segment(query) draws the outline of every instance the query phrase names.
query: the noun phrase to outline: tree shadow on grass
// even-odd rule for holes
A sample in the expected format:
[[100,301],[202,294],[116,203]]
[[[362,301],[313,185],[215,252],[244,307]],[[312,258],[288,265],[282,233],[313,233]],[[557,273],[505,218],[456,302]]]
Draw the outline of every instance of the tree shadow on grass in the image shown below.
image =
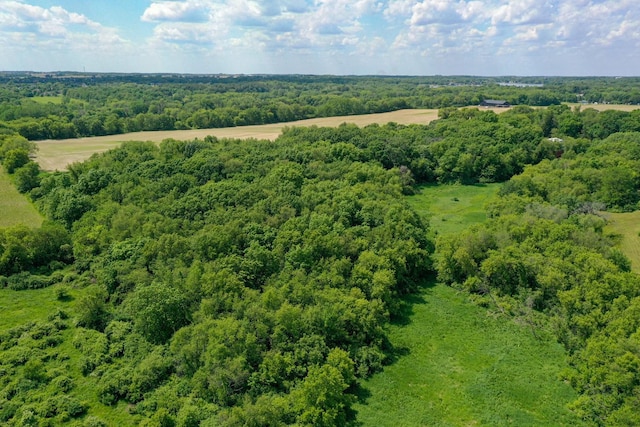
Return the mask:
[[435,275],[431,275],[423,280],[423,282],[419,284],[415,292],[400,297],[398,304],[398,309],[390,316],[390,325],[397,326],[405,326],[410,324],[414,311],[413,307],[417,304],[426,304],[427,302],[424,297],[425,291],[436,285],[436,280]]
[[[356,402],[362,404],[366,404],[367,399],[372,396],[370,390],[364,387],[359,383],[353,386],[353,390],[350,391],[355,395]],[[359,427],[363,426],[363,423],[357,420],[357,411],[349,407],[346,412],[347,416],[347,427]]]
[[[397,327],[404,327],[411,324],[415,305],[420,304],[427,304],[429,300],[425,299],[425,295],[428,295],[428,290],[436,285],[436,279],[434,275],[425,279],[418,287],[415,292],[402,296],[400,299],[398,308],[390,320],[390,325]],[[400,358],[410,355],[410,349],[407,347],[394,345],[386,336],[383,348],[386,358],[384,365],[385,367],[395,364]],[[366,405],[368,400],[372,395],[370,390],[363,386],[362,383],[357,383],[351,392],[355,395],[358,404]],[[352,427],[361,427],[363,424],[357,421],[357,411],[350,408],[347,413],[348,419],[347,426]],[[377,373],[371,374],[376,375]]]

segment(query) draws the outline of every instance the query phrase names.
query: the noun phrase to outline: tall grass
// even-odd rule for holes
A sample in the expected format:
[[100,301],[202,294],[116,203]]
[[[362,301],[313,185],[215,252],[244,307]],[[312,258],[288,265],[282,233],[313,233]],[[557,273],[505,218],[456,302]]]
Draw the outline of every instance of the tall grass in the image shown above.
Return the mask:
[[[407,316],[389,327],[390,342],[395,349],[392,364],[362,384],[361,399],[355,406],[357,423],[364,426],[546,426],[581,425],[581,421],[566,408],[577,396],[574,390],[559,379],[561,372],[568,367],[563,349],[550,335],[538,333],[536,338],[529,329],[509,318],[493,315],[484,308],[472,304],[463,293],[442,284],[429,284],[417,295],[407,297]],[[457,232],[486,219],[483,205],[499,191],[499,184],[471,186],[424,186],[419,193],[406,199],[419,212],[431,219],[432,228],[440,235]]]
[[609,223],[605,229],[605,231],[614,235],[618,238],[618,248],[631,260],[632,271],[640,274],[640,211],[626,213],[607,213]]
[[471,225],[485,221],[486,215],[484,207],[487,202],[497,195],[501,184],[478,184],[476,185],[430,185],[420,187],[415,195],[408,196],[407,201],[418,213],[429,219],[431,227],[438,234],[454,233],[463,230]]
[[9,175],[0,166],[0,227],[7,227],[19,224],[24,224],[31,227],[38,227],[42,224],[43,218],[35,208],[25,196],[19,193],[11,181]]

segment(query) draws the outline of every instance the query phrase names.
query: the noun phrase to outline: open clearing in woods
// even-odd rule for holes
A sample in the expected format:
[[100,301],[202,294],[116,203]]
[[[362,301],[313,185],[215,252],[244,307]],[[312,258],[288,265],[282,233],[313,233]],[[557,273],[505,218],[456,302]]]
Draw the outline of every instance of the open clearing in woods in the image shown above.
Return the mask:
[[25,196],[19,193],[11,181],[9,175],[0,166],[0,227],[8,227],[20,224],[26,225],[30,227],[39,227],[43,220],[43,218]]
[[607,213],[606,215],[609,222],[605,230],[610,233],[619,236],[618,247],[631,261],[632,271],[640,274],[640,211],[626,213]]
[[[354,406],[358,424],[362,426],[539,426],[582,425],[580,421],[566,406],[578,396],[567,383],[560,380],[560,375],[568,366],[562,346],[548,333],[539,330],[536,337],[528,327],[509,318],[499,316],[469,301],[468,295],[438,282],[426,287],[418,294],[405,297],[406,317],[389,326],[389,339],[395,349],[395,360],[381,372],[362,382],[359,402]],[[418,193],[406,199],[416,211],[430,219],[431,227],[440,235],[452,235],[486,220],[485,205],[499,190],[500,184],[469,186],[457,185],[423,186]]]

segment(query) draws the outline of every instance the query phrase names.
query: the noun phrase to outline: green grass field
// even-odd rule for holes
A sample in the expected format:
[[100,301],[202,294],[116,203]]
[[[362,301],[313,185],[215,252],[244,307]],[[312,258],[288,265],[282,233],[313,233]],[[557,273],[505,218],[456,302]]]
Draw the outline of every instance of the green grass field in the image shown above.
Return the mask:
[[460,231],[476,223],[483,222],[487,217],[483,206],[497,194],[501,184],[479,184],[477,185],[432,185],[420,187],[417,194],[407,197],[409,204],[420,214],[429,219],[432,229],[441,235]]
[[640,274],[640,211],[626,213],[608,213],[607,216],[609,223],[605,229],[606,232],[621,236],[617,247],[630,259],[633,271]]
[[47,103],[58,104],[62,104],[63,100],[63,96],[59,95],[61,96],[36,96],[28,98],[24,98],[27,100],[31,100],[37,103],[43,104]]
[[537,340],[528,329],[508,319],[491,317],[486,310],[467,301],[466,296],[447,286],[439,284],[422,292],[421,298],[412,305],[412,312],[407,325],[393,325],[390,330],[391,342],[403,355],[381,373],[374,376],[363,384],[365,400],[355,406],[358,421],[364,426],[544,426],[579,425],[579,421],[566,409],[566,405],[577,397],[571,387],[559,380],[559,373],[567,367],[562,347],[551,339]]
[[10,180],[9,176],[0,166],[0,227],[7,227],[19,224],[24,224],[31,227],[39,227],[44,219],[24,195],[20,194]]
[[[492,316],[487,310],[470,302],[465,294],[442,284],[434,284],[409,300],[410,312],[404,322],[389,326],[390,340],[398,354],[397,360],[362,384],[362,399],[355,407],[358,424],[365,426],[545,426],[582,425],[566,406],[578,396],[573,389],[559,379],[560,372],[568,367],[563,348],[550,337],[537,339],[528,328],[508,318]],[[421,193],[406,198],[418,212],[431,218],[432,228],[440,235],[458,232],[487,218],[482,207],[500,190],[498,184],[472,186],[450,185],[421,187]]]

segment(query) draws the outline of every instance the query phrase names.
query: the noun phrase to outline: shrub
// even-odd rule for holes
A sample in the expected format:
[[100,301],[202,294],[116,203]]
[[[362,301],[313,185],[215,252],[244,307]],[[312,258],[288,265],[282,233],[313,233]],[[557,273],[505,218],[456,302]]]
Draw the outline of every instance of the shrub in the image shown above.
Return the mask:
[[67,301],[70,299],[69,288],[66,286],[58,286],[55,290],[55,295],[57,300],[60,301]]
[[17,169],[25,165],[29,162],[29,154],[27,150],[21,149],[15,149],[7,152],[4,158],[3,165],[6,170],[9,174],[13,174]]
[[106,422],[99,418],[94,416],[89,416],[87,417],[86,417],[82,425],[82,427],[108,427],[108,425]]

